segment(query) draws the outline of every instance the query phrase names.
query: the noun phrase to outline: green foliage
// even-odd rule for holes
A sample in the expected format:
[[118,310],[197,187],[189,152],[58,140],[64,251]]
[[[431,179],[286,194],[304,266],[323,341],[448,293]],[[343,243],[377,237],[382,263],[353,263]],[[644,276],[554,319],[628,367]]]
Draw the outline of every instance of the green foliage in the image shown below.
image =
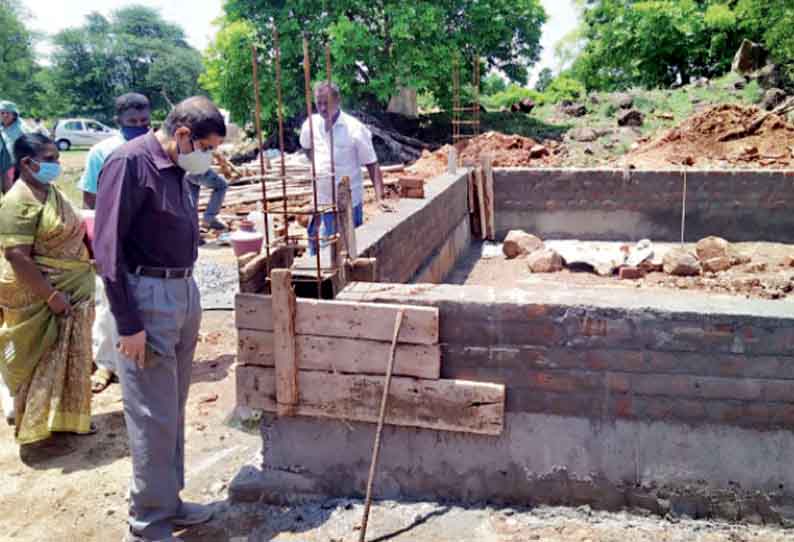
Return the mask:
[[756,37],[769,49],[773,61],[779,63],[783,68],[789,87],[794,89],[794,10],[790,0],[738,0],[734,11],[739,22],[739,26],[747,37]]
[[24,13],[19,3],[15,0],[0,0],[0,99],[12,100],[22,106],[28,105],[30,95],[36,88],[34,77],[37,70],[33,45],[34,37],[24,24]]
[[550,86],[554,78],[552,70],[547,67],[540,71],[535,87],[535,90],[542,93]]
[[669,86],[677,82],[688,83],[692,78],[702,76],[713,77],[728,70],[733,56],[743,37],[738,28],[739,19],[726,2],[694,0],[598,0],[592,8],[585,10],[583,35],[587,41],[582,52],[573,64],[572,74],[589,88],[610,90],[640,86],[648,87]]
[[170,108],[168,100],[175,103],[200,91],[197,80],[203,68],[200,54],[186,43],[183,29],[164,20],[157,11],[147,7],[131,5],[115,11],[108,20],[98,13],[88,14],[83,27],[66,29],[55,35],[51,72],[46,77],[45,93],[58,98],[57,110],[50,111],[53,115],[88,114],[110,123],[113,117],[113,103],[116,96],[127,92],[139,92],[151,99],[155,116],[163,116]]
[[542,94],[534,90],[514,84],[511,84],[503,91],[490,96],[481,96],[481,102],[490,110],[495,110],[508,109],[514,104],[528,98],[532,100],[536,103],[541,103],[543,99]]
[[[401,2],[396,0],[366,1],[357,0],[288,2],[272,0],[227,0],[220,33],[207,54],[207,70],[202,80],[204,86],[220,104],[234,112],[236,120],[248,119],[253,108],[253,92],[245,86],[251,75],[251,69],[242,60],[241,40],[252,32],[261,53],[263,120],[272,126],[275,117],[273,108],[264,104],[275,102],[273,51],[273,28],[277,26],[281,39],[284,103],[287,116],[305,110],[302,37],[309,36],[314,78],[325,79],[325,43],[330,45],[334,80],[341,88],[346,103],[365,108],[383,108],[402,85],[415,88],[419,94],[429,93],[446,108],[451,102],[451,77],[454,57],[460,58],[462,84],[470,83],[472,59],[476,54],[482,61],[481,74],[497,68],[513,81],[526,83],[527,67],[538,59],[541,27],[547,18],[539,0],[466,0]],[[233,59],[228,66],[218,66],[227,59]],[[220,81],[222,76],[232,81]]]
[[493,95],[506,90],[507,88],[507,84],[503,78],[496,73],[492,73],[481,80],[481,94],[487,96]]
[[564,100],[577,100],[586,95],[586,87],[579,81],[570,77],[561,75],[551,81],[543,94],[543,101],[547,103],[558,103]]

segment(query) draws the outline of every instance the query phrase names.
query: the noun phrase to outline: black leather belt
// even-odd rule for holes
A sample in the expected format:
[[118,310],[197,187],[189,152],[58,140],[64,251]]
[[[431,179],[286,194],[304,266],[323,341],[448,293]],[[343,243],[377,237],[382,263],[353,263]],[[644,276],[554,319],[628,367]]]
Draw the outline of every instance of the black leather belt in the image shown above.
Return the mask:
[[192,277],[193,268],[163,268],[139,266],[135,270],[134,274],[147,277],[170,279],[182,279]]

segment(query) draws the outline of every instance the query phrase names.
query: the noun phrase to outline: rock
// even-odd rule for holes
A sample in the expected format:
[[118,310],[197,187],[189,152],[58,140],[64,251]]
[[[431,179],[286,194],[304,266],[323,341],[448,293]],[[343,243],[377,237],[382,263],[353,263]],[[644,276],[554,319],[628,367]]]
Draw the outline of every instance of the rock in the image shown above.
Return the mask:
[[643,125],[644,121],[644,115],[639,111],[635,109],[630,109],[619,114],[617,122],[619,126],[631,126],[638,127]]
[[764,96],[759,104],[761,108],[767,111],[771,111],[785,100],[787,96],[785,92],[778,88],[771,88],[765,92]]
[[769,64],[748,76],[749,79],[757,81],[760,86],[765,89],[777,88],[783,86],[784,78],[781,70],[779,66],[774,64]]
[[508,233],[503,244],[502,250],[507,259],[512,259],[522,255],[527,255],[545,247],[542,240],[535,236],[527,233],[521,230],[511,230]]
[[782,263],[783,267],[794,267],[794,256],[790,255],[785,257]]
[[731,258],[727,256],[721,256],[708,259],[702,261],[702,265],[703,271],[708,272],[716,273],[717,272],[725,271],[731,268],[732,266]]
[[634,104],[634,98],[630,94],[624,93],[615,95],[614,102],[620,109],[631,109]]
[[532,146],[529,153],[530,158],[540,158],[550,155],[549,150],[543,145],[537,144]]
[[663,259],[663,269],[665,273],[676,276],[693,276],[700,275],[701,271],[701,267],[700,263],[695,255],[682,248],[674,248],[666,253]]
[[594,153],[594,152],[591,146],[590,147],[589,145],[584,148],[583,153],[589,155],[593,155]]
[[530,270],[534,273],[550,273],[559,271],[563,268],[561,256],[557,252],[552,249],[544,248],[544,249],[533,251],[527,258],[527,264]]
[[629,248],[626,259],[626,264],[631,267],[635,267],[640,265],[647,260],[648,260],[653,256],[654,252],[651,241],[648,239],[642,239],[635,246]]
[[525,98],[518,102],[518,107],[520,112],[525,113],[531,113],[533,109],[534,109],[536,105],[534,101],[528,98]]
[[635,280],[640,279],[644,277],[645,273],[643,269],[638,267],[621,267],[619,270],[619,278],[625,280]]
[[729,257],[730,243],[725,239],[713,236],[709,236],[698,241],[695,250],[698,258],[702,261],[720,257]]
[[747,84],[745,80],[743,79],[739,79],[733,83],[732,88],[736,90],[741,90],[745,88]]
[[568,132],[568,136],[569,138],[579,142],[593,142],[597,140],[600,136],[598,132],[591,128],[583,127],[573,129]]
[[570,116],[576,117],[580,117],[585,116],[587,112],[586,105],[579,103],[570,103],[572,104],[562,106],[562,111],[566,114]]
[[760,69],[766,61],[767,53],[763,46],[746,39],[744,39],[734,57],[732,64],[732,71],[741,74],[749,73]]

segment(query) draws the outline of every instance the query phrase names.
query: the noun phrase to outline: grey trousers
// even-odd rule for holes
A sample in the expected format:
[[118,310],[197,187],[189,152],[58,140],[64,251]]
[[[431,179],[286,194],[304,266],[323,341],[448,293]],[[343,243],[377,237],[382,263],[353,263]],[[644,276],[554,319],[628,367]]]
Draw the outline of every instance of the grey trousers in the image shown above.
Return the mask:
[[129,526],[135,534],[155,540],[172,536],[172,519],[180,513],[181,501],[179,494],[184,487],[184,441],[185,407],[191,379],[192,365],[201,319],[201,309],[198,289],[193,279],[162,279],[128,275],[128,279],[147,333],[146,363],[142,370],[130,359],[119,354],[118,374],[122,389],[125,420],[128,432],[133,468],[129,499]]

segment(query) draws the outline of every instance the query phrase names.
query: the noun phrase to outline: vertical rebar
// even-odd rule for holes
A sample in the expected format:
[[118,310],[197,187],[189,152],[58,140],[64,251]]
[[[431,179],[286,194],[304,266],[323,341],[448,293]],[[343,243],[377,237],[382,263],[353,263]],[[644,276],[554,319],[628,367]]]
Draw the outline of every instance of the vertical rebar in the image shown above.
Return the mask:
[[281,73],[281,55],[278,29],[274,24],[274,32],[273,36],[274,40],[277,102],[280,160],[280,173],[282,184],[282,195],[284,215],[283,217],[285,232],[285,244],[289,244],[289,223],[287,219],[288,208],[286,178],[285,149],[284,141],[283,104]]
[[[334,144],[334,131],[333,118],[329,109],[327,114],[326,123],[326,129],[329,129],[330,165],[330,170],[332,190],[333,230],[335,234],[339,231],[338,224],[337,193],[335,171]],[[326,71],[328,90],[329,95],[332,82],[332,74],[330,45],[326,42],[325,49]],[[338,254],[338,246],[334,241],[334,246],[331,250],[332,254]],[[337,267],[338,263],[338,258],[333,263],[333,267]],[[335,105],[340,106],[340,104]]]
[[480,134],[480,100],[479,96],[480,90],[480,58],[476,53],[473,58],[474,68],[473,87],[474,85],[474,103],[472,104],[474,115],[474,138]]
[[265,172],[265,168],[263,144],[263,138],[261,126],[261,111],[260,90],[258,78],[258,63],[256,45],[252,43],[251,47],[252,57],[252,66],[253,82],[255,102],[255,123],[258,141],[260,169],[260,176],[262,192],[262,205],[264,217],[264,233],[266,252],[268,263],[270,262],[270,243],[269,226],[268,205]]
[[317,293],[318,299],[321,298],[322,290],[322,281],[321,258],[320,235],[321,226],[323,221],[321,216],[318,212],[318,194],[317,183],[316,160],[317,145],[314,136],[314,132],[312,116],[313,115],[311,85],[311,72],[309,46],[308,36],[304,35],[303,40],[305,89],[307,114],[311,145],[311,164],[312,178],[314,219],[316,228],[315,231],[317,282]]

